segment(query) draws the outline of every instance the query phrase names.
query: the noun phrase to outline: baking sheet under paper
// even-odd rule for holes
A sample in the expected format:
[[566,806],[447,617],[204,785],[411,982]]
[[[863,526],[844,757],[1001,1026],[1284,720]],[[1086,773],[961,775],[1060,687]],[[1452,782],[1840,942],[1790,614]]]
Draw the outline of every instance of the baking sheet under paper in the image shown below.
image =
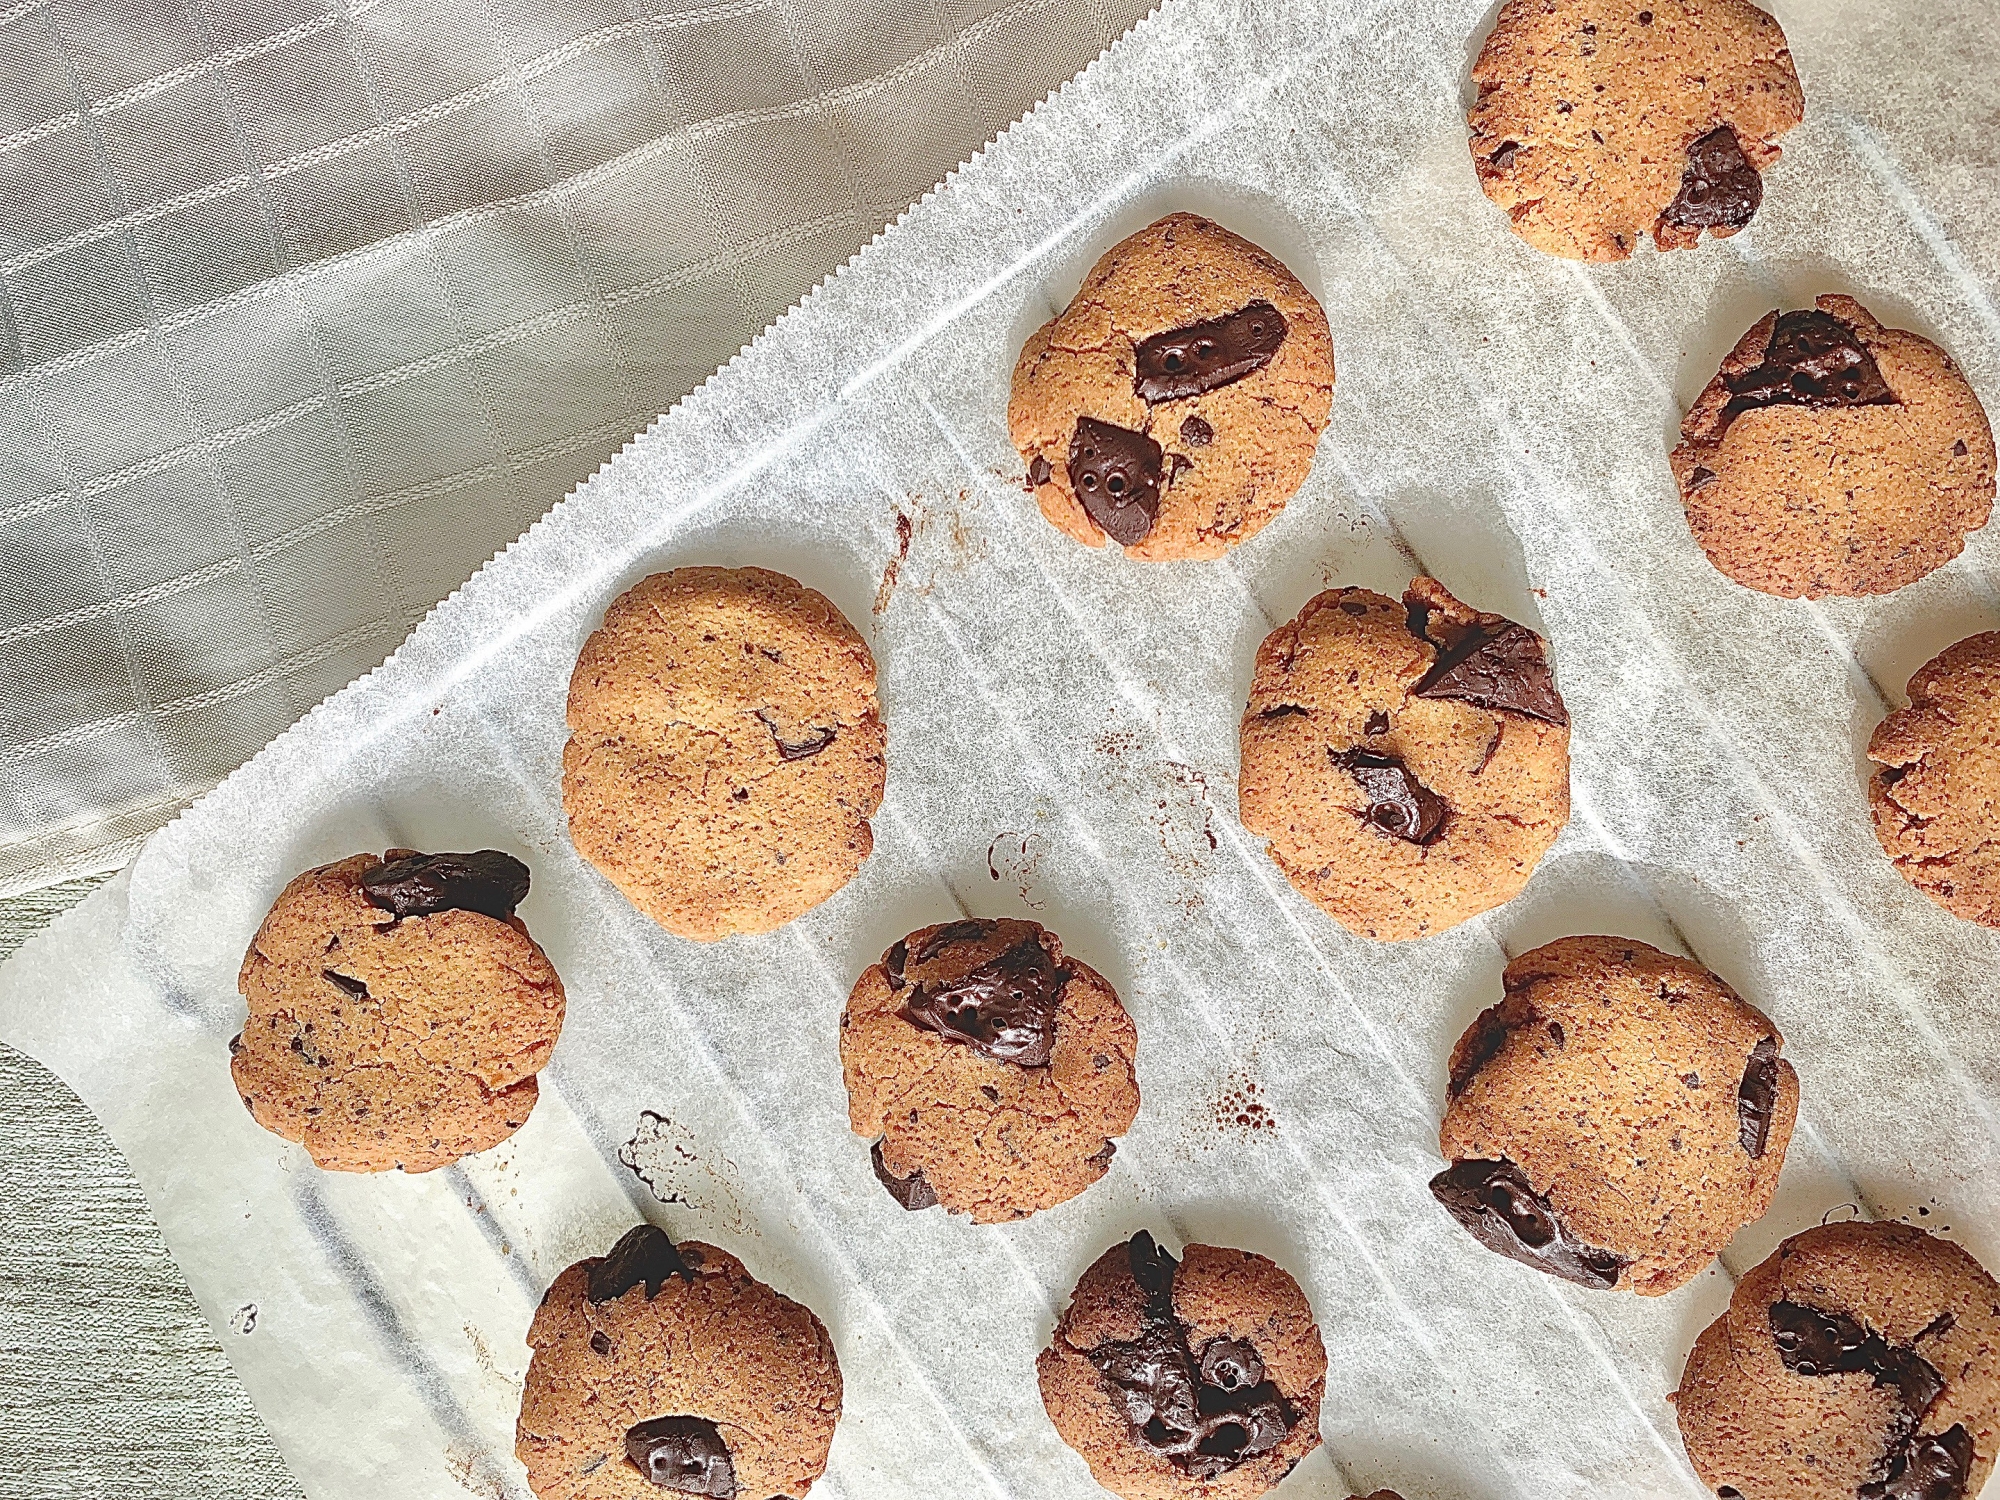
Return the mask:
[[[1943,343],[2000,410],[1997,14],[1989,4],[1778,5],[1809,100],[1751,231],[1698,251],[1591,268],[1539,256],[1480,197],[1463,142],[1468,62],[1493,15],[1477,0],[1312,5],[1183,0],[1008,135],[439,609],[391,662],[308,717],[153,842],[134,868],[5,970],[0,1029],[76,1086],[132,1161],[178,1260],[287,1458],[313,1497],[526,1495],[511,1449],[529,1316],[549,1279],[644,1216],[725,1247],[828,1323],[847,1393],[822,1497],[1096,1495],[1040,1409],[1032,1363],[1076,1274],[1134,1228],[1269,1253],[1306,1287],[1330,1351],[1322,1451],[1281,1492],[1327,1498],[1391,1483],[1411,1498],[1698,1495],[1666,1402],[1688,1347],[1746,1267],[1832,1210],[1942,1226],[2000,1268],[1999,938],[1927,903],[1880,856],[1865,813],[1861,746],[1912,669],[1959,636],[1998,625],[1990,533],[1954,564],[1889,598],[1810,605],[1752,594],[1717,575],[1690,540],[1664,459],[1682,409],[1756,315],[1838,290]],[[1606,930],[1693,952],[1776,1020],[1805,1094],[1776,1206],[1693,1285],[1657,1301],[1581,1291],[1482,1251],[1428,1197],[1449,1044],[1498,990],[1506,956],[1561,935]],[[579,645],[615,593],[648,572],[691,562],[773,566],[827,593],[873,640],[890,740],[875,852],[845,891],[781,932],[701,947],[651,926],[568,847],[557,794],[565,686]],[[1258,641],[1330,582],[1397,590],[1421,566],[1469,601],[1545,631],[1572,714],[1574,819],[1520,899],[1439,937],[1393,946],[1352,937],[1290,890],[1235,815],[1236,726]],[[242,950],[284,880],[307,865],[387,845],[511,849],[534,867],[523,915],[566,981],[569,1019],[528,1127],[494,1151],[426,1177],[326,1175],[248,1120],[226,1072]],[[1279,253],[1328,306],[1340,381],[1312,477],[1278,522],[1219,562],[1143,566],[1077,546],[1037,518],[1003,426],[1015,351],[1115,239],[1173,208],[1205,212]],[[846,1124],[836,1020],[852,979],[898,935],[960,913],[1033,916],[1115,984],[1138,1022],[1143,1110],[1101,1185],[1021,1225],[985,1228],[893,1205]]]

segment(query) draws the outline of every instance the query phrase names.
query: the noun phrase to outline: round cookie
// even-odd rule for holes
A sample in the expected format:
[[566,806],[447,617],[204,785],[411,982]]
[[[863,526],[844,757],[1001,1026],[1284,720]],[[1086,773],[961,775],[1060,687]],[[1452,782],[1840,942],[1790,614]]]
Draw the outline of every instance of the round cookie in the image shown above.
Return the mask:
[[1394,941],[1439,932],[1514,897],[1568,819],[1568,719],[1538,636],[1527,628],[1462,605],[1434,579],[1418,577],[1399,602],[1361,588],[1324,592],[1261,644],[1241,729],[1240,812],[1246,829],[1269,840],[1269,854],[1299,890],[1348,928],[1364,936]]
[[1776,140],[1803,118],[1803,95],[1783,32],[1773,17],[1744,0],[1507,0],[1473,67],[1479,98],[1468,114],[1471,153],[1483,192],[1507,213],[1514,232],[1544,252],[1575,259],[1612,262],[1629,258],[1644,232],[1663,250],[1694,248],[1703,231],[1725,238],[1747,225],[1762,199],[1762,176],[1781,156]]
[[1007,421],[1041,512],[1056,528],[1092,547],[1111,539],[1136,558],[1159,560],[1217,557],[1268,524],[1303,483],[1330,409],[1335,372],[1326,315],[1311,294],[1275,257],[1204,218],[1178,212],[1121,241],[1099,260],[1068,307],[1027,340],[1014,371]]
[[1995,441],[1981,404],[1951,356],[1916,334],[1884,327],[1858,302],[1846,296],[1821,296],[1813,309],[1767,314],[1744,335],[1688,413],[1670,462],[1693,536],[1717,568],[1739,584],[1784,597],[1856,596],[1889,592],[1924,576],[1962,552],[1966,534],[1986,524],[1995,492]]
[[1140,1104],[1135,1074],[1136,1030],[1111,986],[1088,966],[1064,955],[1058,937],[1030,921],[973,919],[920,929],[895,945],[857,981],[841,1019],[840,1048],[853,1131],[872,1140],[873,1170],[896,1201],[912,1211],[940,1204],[982,1223],[1018,1219],[1076,1196],[1102,1176]]
[[849,622],[827,598],[783,575],[757,568],[689,567],[651,576],[618,598],[583,647],[570,684],[562,798],[575,847],[643,912],[674,934],[703,941],[773,930],[819,904],[848,882],[873,847],[869,820],[883,798],[885,741],[870,650]]
[[1098,1484],[1127,1500],[1251,1500],[1277,1484],[1320,1443],[1318,1420],[1328,1360],[1310,1306],[1294,1279],[1266,1257],[1234,1249],[1189,1244],[1178,1262],[1142,1231],[1104,1253],[1081,1277],[1037,1366],[1044,1406],[1060,1437],[1084,1459]]
[[824,1471],[842,1400],[842,1378],[827,1330],[810,1310],[754,1280],[732,1255],[696,1241],[676,1245],[659,1228],[643,1224],[624,1235],[607,1257],[586,1259],[562,1271],[545,1295],[528,1333],[532,1354],[516,1427],[516,1454],[541,1500],[637,1500],[669,1493],[762,1500],[801,1500]]
[[1737,1284],[1727,1310],[1696,1341],[1673,1399],[1684,1444],[1697,1473],[1718,1495],[1746,1500],[1969,1500],[1981,1492],[2000,1450],[2000,1285],[1962,1248],[1900,1223],[1847,1222],[1819,1226],[1791,1238]]
[[379,858],[365,853],[305,872],[288,883],[262,923],[240,967],[239,988],[249,1007],[243,1032],[230,1043],[233,1083],[259,1126],[304,1146],[319,1167],[344,1171],[430,1171],[497,1144],[524,1125],[537,1099],[536,1073],[547,1063],[561,1029],[566,997],[553,967],[513,911],[530,886],[527,866],[500,851],[430,855],[394,848]]
[[1518,956],[1504,970],[1505,1000],[1482,1013],[1453,1048],[1439,1149],[1452,1165],[1431,1182],[1432,1192],[1481,1243],[1522,1263],[1591,1288],[1617,1287],[1650,1296],[1672,1291],[1699,1274],[1742,1226],[1762,1216],[1773,1197],[1797,1113],[1799,1087],[1776,1027],[1704,967],[1629,939],[1597,936],[1565,938]]
[[1867,755],[1881,767],[1868,785],[1876,837],[1900,873],[1923,894],[1957,916],[1991,927],[2000,927],[2000,809],[1994,805],[2000,796],[2000,631],[1962,639],[1926,664],[1908,682],[1909,705],[1889,714],[1871,736]]

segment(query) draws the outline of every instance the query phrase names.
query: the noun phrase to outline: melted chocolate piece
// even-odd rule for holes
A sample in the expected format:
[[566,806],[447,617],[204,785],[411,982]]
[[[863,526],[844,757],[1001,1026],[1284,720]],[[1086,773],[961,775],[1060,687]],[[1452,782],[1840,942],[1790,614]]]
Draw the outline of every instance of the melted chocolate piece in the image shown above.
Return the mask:
[[1504,142],[1487,158],[1493,167],[1502,171],[1512,170],[1519,149],[1518,142],[1510,140]]
[[1431,670],[1413,692],[1419,697],[1461,700],[1485,709],[1513,711],[1559,725],[1569,724],[1567,712],[1554,683],[1541,638],[1528,628],[1510,621],[1491,631],[1476,627],[1448,651],[1441,651]]
[[1908,1433],[1944,1389],[1943,1377],[1934,1366],[1910,1349],[1890,1345],[1884,1338],[1845,1314],[1827,1313],[1789,1300],[1772,1304],[1768,1315],[1781,1362],[1791,1372],[1808,1377],[1843,1373],[1868,1373],[1877,1386],[1895,1386],[1909,1415]]
[[1940,1435],[1911,1434],[1886,1455],[1887,1470],[1882,1480],[1862,1484],[1857,1493],[1861,1500],[1963,1500],[1969,1482],[1974,1452],[1971,1438],[1963,1424],[1955,1424]]
[[1092,521],[1121,546],[1135,545],[1150,533],[1158,514],[1162,481],[1163,451],[1159,444],[1145,434],[1084,416],[1076,423],[1067,468],[1077,498]]
[[1601,1289],[1613,1287],[1627,1261],[1613,1253],[1573,1240],[1547,1200],[1535,1192],[1517,1165],[1505,1160],[1458,1160],[1430,1182],[1431,1192],[1482,1245],[1503,1255],[1588,1288]]
[[1462,1094],[1477,1073],[1498,1056],[1505,1046],[1510,1029],[1501,1016],[1502,1006],[1496,1005],[1481,1012],[1468,1034],[1469,1043],[1450,1073],[1449,1092],[1455,1098]]
[[1053,476],[1053,470],[1046,457],[1037,453],[1030,463],[1028,469],[1028,479],[1031,487],[1037,487],[1050,482]]
[[[1055,965],[1037,937],[1032,935],[1009,950],[976,966],[962,978],[934,989],[915,986],[898,1013],[911,1024],[937,1033],[947,1041],[967,1045],[986,1057],[1025,1068],[1045,1067],[1052,1053],[1059,1003],[1070,972]],[[985,936],[989,925],[978,922],[952,925],[933,936],[917,959],[921,962],[937,955],[950,942]],[[891,969],[892,984],[901,979],[901,963]]]
[[370,903],[400,918],[431,915],[449,910],[470,910],[504,921],[529,891],[530,873],[526,865],[508,854],[491,849],[468,853],[418,854],[371,866],[361,872],[360,885]]
[[1771,405],[1791,404],[1819,408],[1864,405],[1897,404],[1871,355],[1863,348],[1850,327],[1826,312],[1813,309],[1784,312],[1777,319],[1761,365],[1726,379],[1732,396],[1724,412],[1728,416]]
[[1261,712],[1259,718],[1268,720],[1294,715],[1309,715],[1309,710],[1301,705],[1285,703],[1277,705]]
[[1746,157],[1733,130],[1724,124],[1690,144],[1681,188],[1662,216],[1662,223],[1675,228],[1738,230],[1748,224],[1762,200],[1761,176]]
[[1142,1230],[1128,1244],[1128,1263],[1135,1283],[1145,1296],[1144,1322],[1137,1339],[1104,1344],[1087,1353],[1136,1443],[1195,1478],[1214,1478],[1279,1445],[1298,1420],[1298,1414],[1265,1376],[1263,1361],[1249,1341],[1213,1339],[1197,1354],[1189,1347],[1187,1327],[1172,1312],[1171,1291],[1178,1262]]
[[1233,383],[1266,366],[1276,354],[1288,331],[1284,316],[1268,301],[1254,301],[1235,313],[1154,335],[1136,345],[1135,391],[1149,404],[1189,397]]
[[803,739],[788,742],[780,733],[776,713],[767,709],[759,709],[756,714],[771,735],[783,761],[788,762],[809,758],[820,753],[834,742],[837,732],[834,726],[811,726]]
[[683,1256],[667,1234],[655,1226],[645,1223],[627,1232],[589,1272],[587,1298],[593,1303],[610,1302],[643,1283],[648,1300],[657,1295],[661,1287],[676,1274],[693,1283],[696,1275],[691,1262]]
[[653,1485],[679,1493],[732,1500],[737,1492],[733,1463],[727,1447],[714,1423],[699,1417],[667,1416],[641,1422],[628,1429],[625,1440],[627,1458]]
[[882,1141],[878,1139],[871,1149],[871,1163],[876,1176],[894,1200],[907,1211],[919,1211],[938,1205],[939,1200],[920,1168],[907,1178],[898,1178],[888,1169],[884,1158]]
[[1778,1090],[1778,1053],[1775,1041],[1767,1036],[1756,1043],[1747,1063],[1738,1092],[1739,1139],[1743,1148],[1752,1159],[1760,1159],[1765,1153]]
[[1444,800],[1422,785],[1398,758],[1357,749],[1330,753],[1333,763],[1349,773],[1370,801],[1365,816],[1368,822],[1389,834],[1420,845],[1430,842],[1439,834],[1449,809]]
[[330,968],[321,971],[324,978],[353,998],[363,1000],[372,998],[365,982]]
[[1212,425],[1206,420],[1198,415],[1190,415],[1183,422],[1180,428],[1180,434],[1182,441],[1186,446],[1195,448],[1207,446],[1213,442],[1215,434]]

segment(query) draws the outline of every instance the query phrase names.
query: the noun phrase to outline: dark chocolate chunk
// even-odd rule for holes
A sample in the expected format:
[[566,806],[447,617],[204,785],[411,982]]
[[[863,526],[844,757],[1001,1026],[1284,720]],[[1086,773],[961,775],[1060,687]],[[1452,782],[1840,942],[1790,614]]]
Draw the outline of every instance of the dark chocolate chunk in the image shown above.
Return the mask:
[[1370,801],[1365,816],[1370,823],[1389,834],[1421,845],[1432,841],[1440,832],[1449,809],[1444,800],[1422,785],[1398,758],[1357,749],[1329,753],[1334,764],[1349,773]]
[[1938,1369],[1911,1349],[1894,1346],[1847,1315],[1826,1312],[1786,1300],[1771,1305],[1769,1319],[1781,1362],[1790,1372],[1805,1376],[1821,1376],[1839,1373],[1868,1373],[1877,1386],[1895,1387],[1910,1419],[1906,1431],[1910,1432],[1942,1391],[1945,1383]]
[[1085,1159],[1087,1163],[1106,1165],[1112,1160],[1116,1153],[1116,1145],[1114,1141],[1107,1139],[1101,1147]]
[[491,849],[468,853],[417,854],[367,868],[360,875],[360,886],[370,903],[400,918],[430,915],[449,910],[468,910],[505,920],[529,891],[530,873],[526,865],[508,854]]
[[1502,171],[1512,170],[1519,147],[1517,142],[1509,140],[1502,143],[1488,158],[1491,165]]
[[1189,1347],[1187,1327],[1172,1312],[1171,1291],[1178,1262],[1142,1230],[1127,1245],[1127,1260],[1135,1283],[1145,1296],[1144,1322],[1137,1339],[1104,1344],[1087,1353],[1136,1443],[1196,1478],[1214,1478],[1279,1445],[1300,1418],[1265,1375],[1263,1360],[1249,1341],[1214,1339],[1197,1356]]
[[1371,713],[1364,726],[1364,733],[1370,736],[1377,736],[1387,732],[1390,726],[1389,714],[1379,710]]
[[1502,1006],[1496,1005],[1484,1010],[1475,1020],[1462,1054],[1450,1071],[1449,1092],[1453,1098],[1461,1095],[1477,1073],[1497,1057],[1504,1048],[1510,1029],[1501,1016]]
[[665,1232],[654,1225],[642,1224],[625,1233],[606,1256],[591,1266],[586,1294],[592,1303],[608,1302],[643,1284],[649,1301],[676,1274],[693,1283],[696,1273]]
[[1723,124],[1690,144],[1681,188],[1662,216],[1663,224],[1682,229],[1740,229],[1749,223],[1762,199],[1761,177],[1746,157],[1732,128]]
[[1181,423],[1180,434],[1183,443],[1189,447],[1204,447],[1213,442],[1215,434],[1212,425],[1206,420],[1198,415],[1190,415]]
[[1031,486],[1036,487],[1050,482],[1053,476],[1052,467],[1043,455],[1037,453],[1028,466],[1028,479]]
[[1612,1252],[1586,1245],[1571,1238],[1549,1202],[1535,1191],[1519,1168],[1509,1160],[1457,1160],[1429,1184],[1434,1195],[1482,1245],[1508,1257],[1591,1289],[1613,1287],[1627,1261]]
[[1857,1493],[1861,1500],[1963,1500],[1969,1483],[1974,1453],[1972,1441],[1964,1424],[1955,1424],[1941,1434],[1909,1434],[1886,1455],[1885,1478],[1862,1484]]
[[1760,1040],[1753,1049],[1741,1080],[1738,1097],[1739,1139],[1743,1148],[1752,1159],[1760,1159],[1765,1152],[1778,1091],[1778,1053],[1775,1041],[1768,1037]]
[[[958,980],[931,989],[917,984],[898,1012],[909,1023],[937,1033],[947,1041],[967,1045],[988,1058],[1026,1068],[1046,1066],[1052,1053],[1060,999],[1070,971],[1056,966],[1037,937],[1032,935],[1005,952],[976,966]],[[933,957],[943,946],[935,935],[918,961]],[[984,936],[988,924],[974,922],[962,937]]]
[[593,1351],[601,1357],[608,1357],[612,1354],[614,1346],[610,1337],[601,1330],[592,1331],[589,1342]]
[[1270,302],[1258,300],[1231,314],[1151,336],[1136,346],[1135,391],[1148,404],[1188,397],[1226,386],[1266,366],[1276,354],[1288,331],[1285,318]]
[[627,1458],[653,1485],[679,1493],[732,1500],[737,1492],[733,1463],[727,1447],[714,1423],[700,1417],[666,1416],[641,1422],[628,1429],[625,1440]]
[[1513,711],[1562,726],[1570,722],[1547,662],[1542,638],[1525,627],[1509,621],[1491,631],[1476,627],[1448,651],[1441,651],[1429,673],[1414,691],[1418,697],[1462,700],[1485,709]]
[[939,1200],[920,1168],[907,1178],[897,1178],[888,1168],[884,1159],[882,1141],[878,1139],[871,1149],[871,1163],[876,1176],[894,1200],[906,1210],[918,1211],[938,1205]]
[[1690,493],[1698,491],[1716,482],[1718,474],[1704,466],[1696,466],[1690,473],[1686,488]]
[[1293,715],[1309,715],[1309,710],[1301,705],[1287,703],[1278,705],[1260,712],[1260,718],[1268,720]]
[[357,999],[369,999],[370,994],[365,982],[327,967],[322,971],[323,977],[350,996]]
[[1147,435],[1085,416],[1077,421],[1070,448],[1068,470],[1073,488],[1088,517],[1121,546],[1135,545],[1150,533],[1159,511],[1163,458],[1161,446]]
[[759,709],[757,713],[778,748],[782,761],[789,762],[809,758],[820,753],[834,742],[837,732],[834,726],[810,726],[802,738],[788,741],[781,735],[777,715],[769,709]]
[[1777,318],[1761,365],[1726,379],[1731,398],[1725,410],[1728,416],[1765,406],[1789,404],[1820,408],[1897,403],[1874,361],[1850,327],[1826,312],[1810,309],[1785,312]]

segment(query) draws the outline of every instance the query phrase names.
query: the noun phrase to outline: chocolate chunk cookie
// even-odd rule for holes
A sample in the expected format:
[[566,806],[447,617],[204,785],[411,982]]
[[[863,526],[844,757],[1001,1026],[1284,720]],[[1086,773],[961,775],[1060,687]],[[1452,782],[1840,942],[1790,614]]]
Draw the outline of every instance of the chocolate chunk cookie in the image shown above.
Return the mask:
[[833,603],[788,577],[761,569],[694,567],[651,576],[617,599],[583,649],[570,683],[562,797],[575,847],[641,910],[671,932],[702,941],[777,928],[827,899],[850,879],[873,847],[870,823],[885,790],[884,745],[871,652]]
[[1867,753],[1881,768],[1870,781],[1869,795],[1877,839],[1906,880],[1953,914],[1990,927],[2000,927],[2000,812],[1994,804],[2000,793],[2000,632],[1988,632],[1959,641],[1925,665],[1908,682],[1909,705],[1888,715],[1871,736]]
[[1297,888],[1348,928],[1365,936],[1394,941],[1439,932],[1515,896],[1568,819],[1568,720],[1539,636],[1519,624],[1465,607],[1433,579],[1419,577],[1399,602],[1361,588],[1324,592],[1262,643],[1241,731],[1240,812],[1246,829],[1269,840],[1270,855]]
[[1551,254],[1583,260],[1623,261],[1648,231],[1661,250],[1694,248],[1703,231],[1724,238],[1747,226],[1762,200],[1762,176],[1781,156],[1776,140],[1802,120],[1803,96],[1783,32],[1772,17],[1744,0],[1507,0],[1473,67],[1479,97],[1469,114],[1471,153],[1482,188],[1524,240]]
[[1775,1026],[1703,966],[1627,938],[1568,937],[1518,956],[1504,970],[1505,1000],[1482,1013],[1453,1049],[1440,1149],[1452,1165],[1430,1185],[1441,1202],[1482,1245],[1583,1286],[1661,1295],[1697,1276],[1742,1226],[1762,1216],[1775,1191],[1798,1107],[1798,1082]]
[[381,856],[362,854],[303,873],[288,883],[259,928],[240,967],[239,986],[249,1009],[243,1032],[231,1044],[234,1086],[261,1127],[304,1146],[319,1167],[347,1171],[429,1171],[500,1143],[524,1124],[537,1099],[536,1072],[547,1064],[562,1024],[566,997],[553,967],[513,911],[530,886],[527,866],[502,852],[428,854],[394,848]]
[[1084,1272],[1037,1365],[1044,1405],[1059,1434],[1086,1462],[1098,1484],[1128,1500],[1250,1500],[1274,1486],[1319,1444],[1318,1419],[1328,1361],[1307,1299],[1290,1275],[1265,1257],[1238,1250],[1190,1244],[1178,1262],[1142,1230],[1126,1244],[1115,1245]]
[[1112,987],[1089,967],[1064,954],[1058,937],[1030,921],[971,919],[921,929],[891,947],[857,982],[841,1020],[840,1047],[853,1131],[872,1140],[873,1170],[894,1199],[910,1210],[938,1205],[984,1222],[1021,1218],[1074,1197],[1101,1177],[1140,1104],[1134,1069],[1136,1031]]
[[810,1310],[754,1280],[734,1257],[700,1242],[675,1243],[655,1226],[643,1225],[624,1235],[606,1257],[585,1259],[562,1272],[547,1291],[528,1332],[532,1354],[517,1424],[516,1451],[535,1494],[546,1500],[639,1500],[661,1492],[749,1500],[802,1500],[824,1470],[843,1398],[836,1354],[822,1323]]
[[1684,1444],[1698,1475],[1720,1495],[1752,1500],[1971,1500],[1986,1483],[2000,1446],[2000,1286],[1964,1249],[1904,1224],[1850,1222],[1819,1226],[1791,1238],[1737,1284],[1727,1311],[1696,1340],[1674,1400]]
[[1814,309],[1767,314],[1746,333],[1686,416],[1671,465],[1694,537],[1718,569],[1739,583],[1786,598],[1886,593],[1922,577],[1961,553],[1967,533],[1985,525],[1995,493],[1995,445],[1984,410],[1953,358],[1917,334],[1886,328],[1852,297],[1822,296]]
[[1330,409],[1334,371],[1327,317],[1306,288],[1274,257],[1204,218],[1175,213],[1119,243],[1098,262],[1069,306],[1027,340],[1015,369],[1007,419],[1041,512],[1058,529],[1092,547],[1115,541],[1131,556],[1152,560],[1216,557],[1268,524],[1303,483]]

